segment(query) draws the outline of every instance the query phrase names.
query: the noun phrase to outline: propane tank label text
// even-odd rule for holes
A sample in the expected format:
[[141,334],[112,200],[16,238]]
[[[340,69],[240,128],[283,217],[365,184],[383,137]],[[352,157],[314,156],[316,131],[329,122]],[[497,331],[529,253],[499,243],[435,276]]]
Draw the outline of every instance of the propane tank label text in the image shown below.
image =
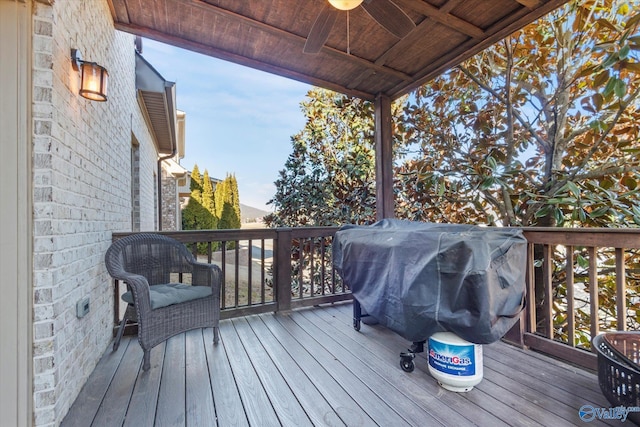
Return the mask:
[[474,350],[474,345],[452,345],[429,339],[429,363],[433,368],[442,373],[459,376],[471,376],[475,375]]

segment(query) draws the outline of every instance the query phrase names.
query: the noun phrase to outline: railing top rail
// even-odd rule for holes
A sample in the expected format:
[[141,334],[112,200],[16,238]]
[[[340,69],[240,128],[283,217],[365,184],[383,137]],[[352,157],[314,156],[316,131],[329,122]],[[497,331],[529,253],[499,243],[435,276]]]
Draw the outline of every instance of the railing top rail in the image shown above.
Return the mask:
[[[290,228],[286,227],[274,228],[252,229],[205,230],[158,231],[151,231],[155,233],[169,236],[183,242],[199,242],[229,240],[270,239],[275,239],[280,232],[290,232],[292,238],[317,237],[324,237],[331,236],[341,227],[335,226],[328,226],[324,227],[300,227]],[[137,233],[138,232],[113,232],[113,240]]]
[[581,228],[523,227],[524,237],[531,243],[540,244],[563,245],[597,247],[626,248],[640,248],[640,229]]
[[[640,248],[640,228],[573,228],[551,227],[513,227],[522,229],[529,243],[542,244],[582,246],[621,248]],[[276,239],[279,233],[286,232],[293,238],[325,237],[333,235],[341,227],[335,226],[329,226],[315,227],[289,227],[253,229],[211,230],[161,231],[157,233],[169,236],[186,243],[209,241],[261,239]],[[134,233],[129,232],[113,232],[114,240]]]
[[[174,238],[179,241],[184,242],[228,241],[237,240],[260,239],[275,239],[277,235],[276,229],[268,229],[240,229],[218,230],[193,230],[171,231],[151,231],[154,233],[165,235]],[[133,232],[113,232],[113,241],[131,234],[136,234]]]

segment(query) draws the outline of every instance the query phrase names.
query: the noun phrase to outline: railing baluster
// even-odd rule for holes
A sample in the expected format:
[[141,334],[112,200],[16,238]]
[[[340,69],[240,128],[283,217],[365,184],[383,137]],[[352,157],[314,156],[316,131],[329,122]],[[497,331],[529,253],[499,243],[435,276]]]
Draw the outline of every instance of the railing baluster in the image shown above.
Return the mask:
[[599,331],[599,322],[598,318],[599,302],[597,262],[596,258],[597,254],[596,247],[592,246],[588,248],[589,266],[588,278],[589,276],[590,310],[591,322],[590,329],[591,337],[595,337]]
[[240,260],[239,251],[240,241],[236,239],[235,244],[235,252],[234,250],[235,258],[234,266],[235,280],[235,286],[234,293],[235,307],[239,307],[239,289],[240,285],[239,278],[239,268]]
[[253,250],[252,241],[250,238],[248,241],[248,253],[247,266],[248,270],[247,279],[247,305],[251,306],[252,304],[252,260]]
[[221,308],[223,309],[227,307],[226,302],[226,278],[227,280],[226,271],[226,241],[221,241],[221,265],[222,275],[221,298],[222,304]]
[[624,248],[615,248],[616,268],[616,304],[617,330],[624,331],[627,329],[626,324],[626,317],[627,313],[626,304],[626,287],[625,264]]
[[527,293],[529,300],[527,307],[527,313],[528,331],[533,333],[537,332],[537,322],[536,307],[535,294],[536,296],[535,287],[535,245],[532,243],[527,243],[527,272],[526,270],[527,277]]
[[266,284],[265,281],[265,239],[261,239],[261,272],[260,283],[261,303],[264,304],[265,302],[265,288]]
[[551,245],[543,245],[543,252],[544,259],[543,264],[543,275],[545,291],[544,308],[544,327],[548,339],[554,339],[553,313],[553,291],[552,282],[553,260],[553,249]]
[[309,295],[312,296],[316,293],[314,291],[315,269],[314,261],[315,245],[315,238],[312,237],[310,240],[310,251],[309,249],[310,257],[310,286]]
[[567,298],[567,313],[568,335],[568,344],[575,348],[575,316],[574,312],[575,308],[574,270],[573,266],[574,262],[574,250],[573,246],[566,246],[566,276]]
[[326,269],[325,265],[326,259],[326,244],[325,246],[326,239],[325,237],[321,237],[320,244],[320,248],[321,252],[320,256],[321,260],[321,265],[320,263],[321,269],[320,278],[321,294],[325,296],[325,291]]
[[307,240],[302,238],[298,240],[299,256],[299,268],[298,272],[299,298],[302,299],[304,295],[303,296],[304,280],[304,275],[303,275],[305,267],[304,256],[304,241]]

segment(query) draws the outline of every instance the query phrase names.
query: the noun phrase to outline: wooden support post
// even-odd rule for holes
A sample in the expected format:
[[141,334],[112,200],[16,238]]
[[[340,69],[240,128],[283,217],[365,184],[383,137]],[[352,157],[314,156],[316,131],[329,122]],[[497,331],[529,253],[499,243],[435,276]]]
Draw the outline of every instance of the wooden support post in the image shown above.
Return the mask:
[[375,100],[375,132],[376,168],[376,219],[394,218],[393,170],[392,124],[391,115],[391,101],[389,97],[385,95],[379,94]]
[[277,309],[278,312],[287,311],[291,310],[291,265],[292,233],[290,228],[278,228],[277,232],[276,253],[275,260],[277,260],[275,277],[276,281],[275,286]]

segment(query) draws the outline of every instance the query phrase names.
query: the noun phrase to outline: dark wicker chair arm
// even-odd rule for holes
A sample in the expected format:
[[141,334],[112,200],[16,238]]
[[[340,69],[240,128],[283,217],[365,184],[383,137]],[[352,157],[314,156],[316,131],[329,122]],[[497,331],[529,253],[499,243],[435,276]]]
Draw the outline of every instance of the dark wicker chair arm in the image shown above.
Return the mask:
[[147,312],[151,310],[151,306],[149,290],[149,284],[147,280],[144,276],[132,273],[122,272],[117,278],[127,284],[129,291],[130,289],[136,302],[136,309],[139,317],[141,312]]
[[219,295],[222,281],[222,274],[221,270],[217,265],[195,262],[191,263],[193,269],[192,276],[192,285],[207,285],[212,287],[212,291],[214,295]]

